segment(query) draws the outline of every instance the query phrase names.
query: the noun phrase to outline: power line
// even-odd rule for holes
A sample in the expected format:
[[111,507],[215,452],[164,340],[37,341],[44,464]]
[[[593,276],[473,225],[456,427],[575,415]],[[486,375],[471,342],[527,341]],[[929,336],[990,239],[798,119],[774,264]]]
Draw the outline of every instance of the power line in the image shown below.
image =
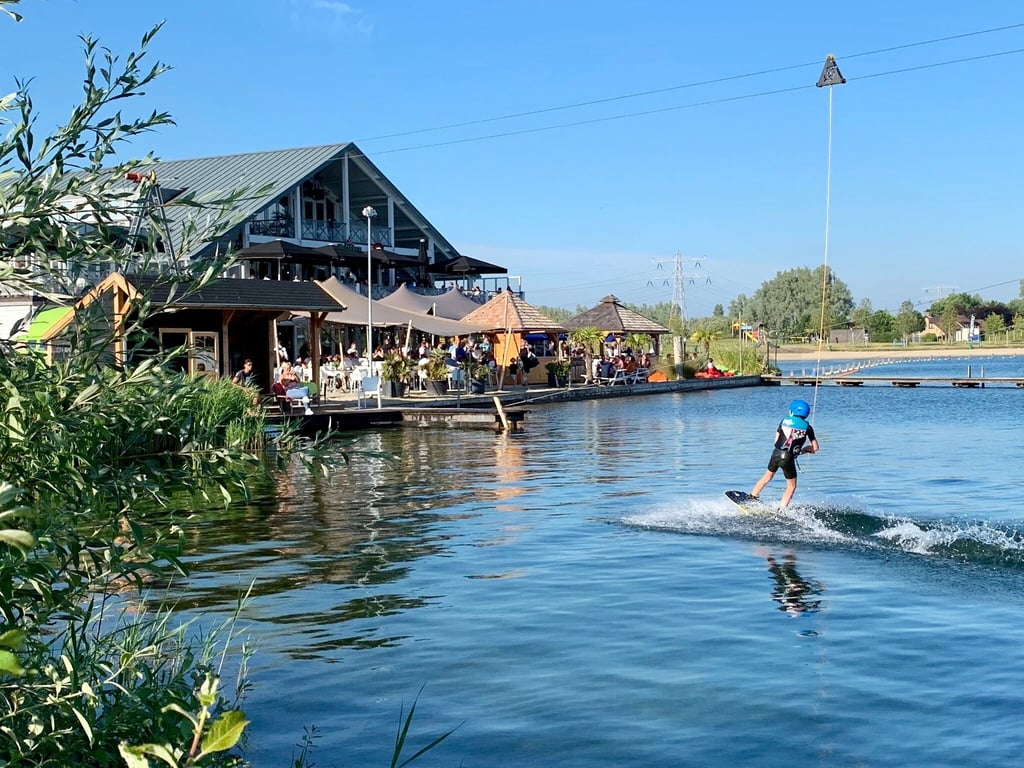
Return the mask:
[[[374,155],[381,155],[456,145],[582,126],[716,105],[788,93],[817,88],[813,83],[707,100],[685,104],[549,125],[470,137],[389,149],[375,150]],[[848,82],[871,79],[940,67],[973,62],[1024,53],[1024,48],[1010,50],[937,62],[847,78]]]
[[[532,116],[667,93],[709,85],[713,85],[787,71],[820,64],[820,57],[814,61],[763,69],[745,73],[714,78],[661,88],[548,107],[424,128],[374,136],[355,140],[360,143],[440,131]],[[843,60],[871,56],[1010,30],[1024,27],[1024,22],[967,32],[855,53],[837,55],[836,58]]]

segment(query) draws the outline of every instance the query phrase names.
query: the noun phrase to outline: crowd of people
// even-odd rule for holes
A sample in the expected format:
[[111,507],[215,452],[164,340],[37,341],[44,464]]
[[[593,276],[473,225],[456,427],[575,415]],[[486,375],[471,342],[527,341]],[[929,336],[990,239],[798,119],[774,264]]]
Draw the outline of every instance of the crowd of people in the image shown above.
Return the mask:
[[[500,380],[512,386],[524,386],[529,382],[531,371],[540,364],[539,355],[547,359],[575,360],[582,366],[586,356],[584,348],[564,340],[560,342],[550,339],[531,341],[523,339],[518,349],[512,347],[503,363],[496,360],[493,346],[486,340],[469,338],[434,339],[424,336],[403,345],[388,334],[382,344],[375,347],[368,360],[354,341],[342,352],[322,354],[319,363],[321,380],[332,388],[352,390],[358,386],[360,377],[379,373],[381,363],[397,354],[407,359],[412,373],[405,383],[423,388],[427,377],[426,368],[438,350],[443,352],[446,365],[454,371],[466,371],[471,367],[486,366],[490,374],[488,378],[495,383]],[[650,352],[620,347],[616,341],[610,341],[603,347],[603,354],[592,358],[590,370],[578,369],[576,375],[590,383],[614,377],[618,370],[629,374],[654,370],[655,363]],[[290,360],[286,347],[280,343],[277,349],[278,364],[273,373],[274,390],[310,384],[314,379],[313,361],[307,344],[302,344],[294,360]],[[252,361],[247,359],[243,367],[232,378],[237,384],[251,384],[254,380]],[[698,376],[730,375],[716,369],[710,358]]]

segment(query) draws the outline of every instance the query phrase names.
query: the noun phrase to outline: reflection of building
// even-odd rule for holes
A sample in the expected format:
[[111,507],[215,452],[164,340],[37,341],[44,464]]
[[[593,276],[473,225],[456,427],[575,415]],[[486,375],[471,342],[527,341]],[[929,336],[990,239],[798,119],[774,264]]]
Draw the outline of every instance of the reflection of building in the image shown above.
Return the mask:
[[805,613],[812,613],[820,610],[823,587],[821,583],[805,579],[797,572],[795,555],[787,552],[780,563],[773,555],[766,556],[767,564],[775,583],[772,590],[772,599],[779,604],[779,609],[793,616]]

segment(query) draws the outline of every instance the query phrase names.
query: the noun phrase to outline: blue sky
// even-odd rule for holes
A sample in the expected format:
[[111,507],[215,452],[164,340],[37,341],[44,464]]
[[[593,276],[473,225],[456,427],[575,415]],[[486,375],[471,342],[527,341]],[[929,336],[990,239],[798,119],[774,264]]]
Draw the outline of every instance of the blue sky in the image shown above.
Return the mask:
[[172,68],[138,106],[170,111],[178,124],[151,135],[137,148],[167,159],[355,141],[462,253],[505,264],[522,282],[532,304],[590,307],[609,292],[635,305],[672,300],[675,256],[682,255],[687,316],[701,316],[791,267],[818,267],[824,260],[829,93],[814,87],[826,55],[833,52],[848,83],[832,93],[832,174],[828,263],[859,299],[894,311],[905,298],[923,306],[953,289],[1004,301],[1019,296],[1024,236],[1024,146],[1021,139],[1024,51],[1024,31],[1024,7],[1008,0],[808,3],[546,0],[507,2],[384,0],[369,3],[328,0],[180,0],[174,3],[115,0],[25,0],[21,25],[0,19],[0,92],[13,91],[13,77],[30,78],[43,129],[61,118],[78,97],[83,65],[78,34],[90,33],[115,52],[128,53],[152,24],[167,19],[150,50]]

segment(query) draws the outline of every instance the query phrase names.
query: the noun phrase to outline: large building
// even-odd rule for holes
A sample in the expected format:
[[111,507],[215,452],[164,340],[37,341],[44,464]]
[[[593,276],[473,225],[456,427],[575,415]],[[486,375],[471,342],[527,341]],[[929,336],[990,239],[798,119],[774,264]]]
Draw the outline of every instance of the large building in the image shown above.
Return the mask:
[[[428,291],[435,277],[447,275],[441,265],[458,260],[462,255],[352,142],[322,146],[159,162],[143,166],[123,182],[139,190],[131,206],[125,206],[123,226],[129,249],[132,240],[149,235],[143,222],[152,216],[163,222],[164,232],[159,242],[164,263],[189,263],[234,247],[242,256],[225,276],[248,279],[309,280],[336,277],[363,287],[367,281],[368,246],[372,254],[372,282],[377,296],[388,293],[401,282],[417,283]],[[184,196],[199,201],[224,197],[243,190],[231,203],[230,213],[239,223],[222,232],[203,233],[203,209],[180,203]],[[0,297],[0,338],[8,337],[14,323],[27,317],[42,302],[39,297],[9,295]],[[78,289],[85,291],[125,265],[94,265],[78,279]]]

